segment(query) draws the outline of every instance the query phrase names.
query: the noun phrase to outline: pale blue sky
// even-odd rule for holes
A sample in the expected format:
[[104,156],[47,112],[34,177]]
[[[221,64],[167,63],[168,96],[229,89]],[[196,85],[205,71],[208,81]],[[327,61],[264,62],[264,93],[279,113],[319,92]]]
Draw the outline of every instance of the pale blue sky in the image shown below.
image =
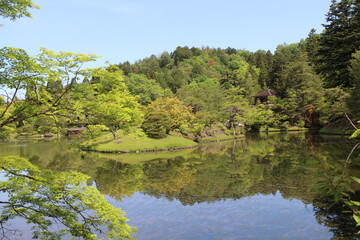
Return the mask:
[[0,19],[6,25],[0,28],[0,47],[8,46],[22,48],[34,55],[39,52],[39,47],[45,47],[52,50],[58,51],[62,50],[80,53],[93,53],[103,57],[95,64],[101,66],[106,61],[113,63],[128,61],[132,62],[147,57],[153,54],[158,55],[165,51],[172,52],[178,46],[201,47],[205,46],[225,48],[229,47],[254,51],[261,49],[274,51],[279,44],[297,42],[306,37],[311,28],[315,28],[320,32],[330,5],[331,0],[236,0],[224,0],[220,1],[210,0],[83,0],[34,0],[42,9],[32,11],[33,19],[22,19],[12,22]]

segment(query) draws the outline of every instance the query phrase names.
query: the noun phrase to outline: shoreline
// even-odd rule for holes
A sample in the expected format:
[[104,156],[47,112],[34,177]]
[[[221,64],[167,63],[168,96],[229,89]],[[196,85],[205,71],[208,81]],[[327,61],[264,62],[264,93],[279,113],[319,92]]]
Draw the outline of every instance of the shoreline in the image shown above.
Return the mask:
[[236,136],[238,137],[234,137],[222,139],[216,139],[210,140],[212,139],[202,141],[200,140],[196,142],[194,141],[195,144],[190,146],[178,147],[163,148],[155,149],[151,149],[131,150],[99,150],[86,148],[80,147],[81,150],[91,152],[105,153],[118,154],[137,153],[157,152],[175,151],[180,150],[195,148],[199,146],[198,144],[214,142],[227,141],[239,139],[243,139],[246,137],[244,136]]

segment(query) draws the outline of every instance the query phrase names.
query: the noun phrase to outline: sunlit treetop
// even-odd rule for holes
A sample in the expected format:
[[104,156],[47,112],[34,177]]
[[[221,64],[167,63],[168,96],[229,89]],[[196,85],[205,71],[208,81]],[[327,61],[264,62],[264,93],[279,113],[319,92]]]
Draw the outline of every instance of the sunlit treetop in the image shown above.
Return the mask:
[[31,1],[29,0],[1,0],[0,3],[0,15],[1,17],[10,19],[10,20],[14,21],[19,18],[24,17],[32,17],[31,13],[28,11],[31,9],[39,9],[40,7]]

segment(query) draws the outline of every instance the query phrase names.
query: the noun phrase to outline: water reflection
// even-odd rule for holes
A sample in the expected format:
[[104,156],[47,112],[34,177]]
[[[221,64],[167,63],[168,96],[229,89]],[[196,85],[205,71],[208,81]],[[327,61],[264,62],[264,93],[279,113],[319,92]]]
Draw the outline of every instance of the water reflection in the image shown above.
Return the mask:
[[360,177],[360,152],[358,148],[347,163],[346,159],[355,143],[340,137],[330,137],[301,133],[288,134],[252,135],[242,140],[201,145],[198,149],[178,152],[143,154],[109,155],[83,152],[70,148],[70,144],[49,142],[45,143],[32,143],[17,145],[0,145],[0,151],[4,156],[13,154],[26,157],[39,166],[57,171],[76,170],[89,175],[100,191],[109,196],[114,205],[121,206],[127,212],[132,224],[140,229],[138,237],[142,239],[166,239],[176,233],[179,239],[257,239],[261,238],[272,239],[328,239],[332,236],[336,239],[359,239],[354,233],[354,224],[349,216],[343,215],[339,209],[330,208],[328,204],[317,201],[317,193],[313,191],[313,186],[319,179],[319,172],[332,176],[345,174]]
[[137,226],[139,230],[138,239],[202,239],[206,240],[219,239],[318,239],[330,239],[332,235],[326,228],[318,224],[314,218],[311,205],[306,205],[302,201],[294,199],[292,200],[282,198],[281,194],[278,192],[273,195],[267,195],[257,194],[251,197],[245,197],[240,200],[235,200],[229,199],[208,203],[196,203],[192,206],[184,205],[177,200],[169,201],[163,198],[158,198],[137,192],[130,198],[126,198],[120,203],[113,202],[122,207],[128,213],[129,223]]

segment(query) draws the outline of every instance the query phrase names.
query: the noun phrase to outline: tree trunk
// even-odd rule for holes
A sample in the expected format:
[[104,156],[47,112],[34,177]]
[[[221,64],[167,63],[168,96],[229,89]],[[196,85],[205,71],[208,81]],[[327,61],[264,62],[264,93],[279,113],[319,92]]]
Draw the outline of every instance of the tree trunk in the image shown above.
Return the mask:
[[111,130],[111,132],[113,136],[113,137],[116,141],[117,137],[116,134],[116,130]]

